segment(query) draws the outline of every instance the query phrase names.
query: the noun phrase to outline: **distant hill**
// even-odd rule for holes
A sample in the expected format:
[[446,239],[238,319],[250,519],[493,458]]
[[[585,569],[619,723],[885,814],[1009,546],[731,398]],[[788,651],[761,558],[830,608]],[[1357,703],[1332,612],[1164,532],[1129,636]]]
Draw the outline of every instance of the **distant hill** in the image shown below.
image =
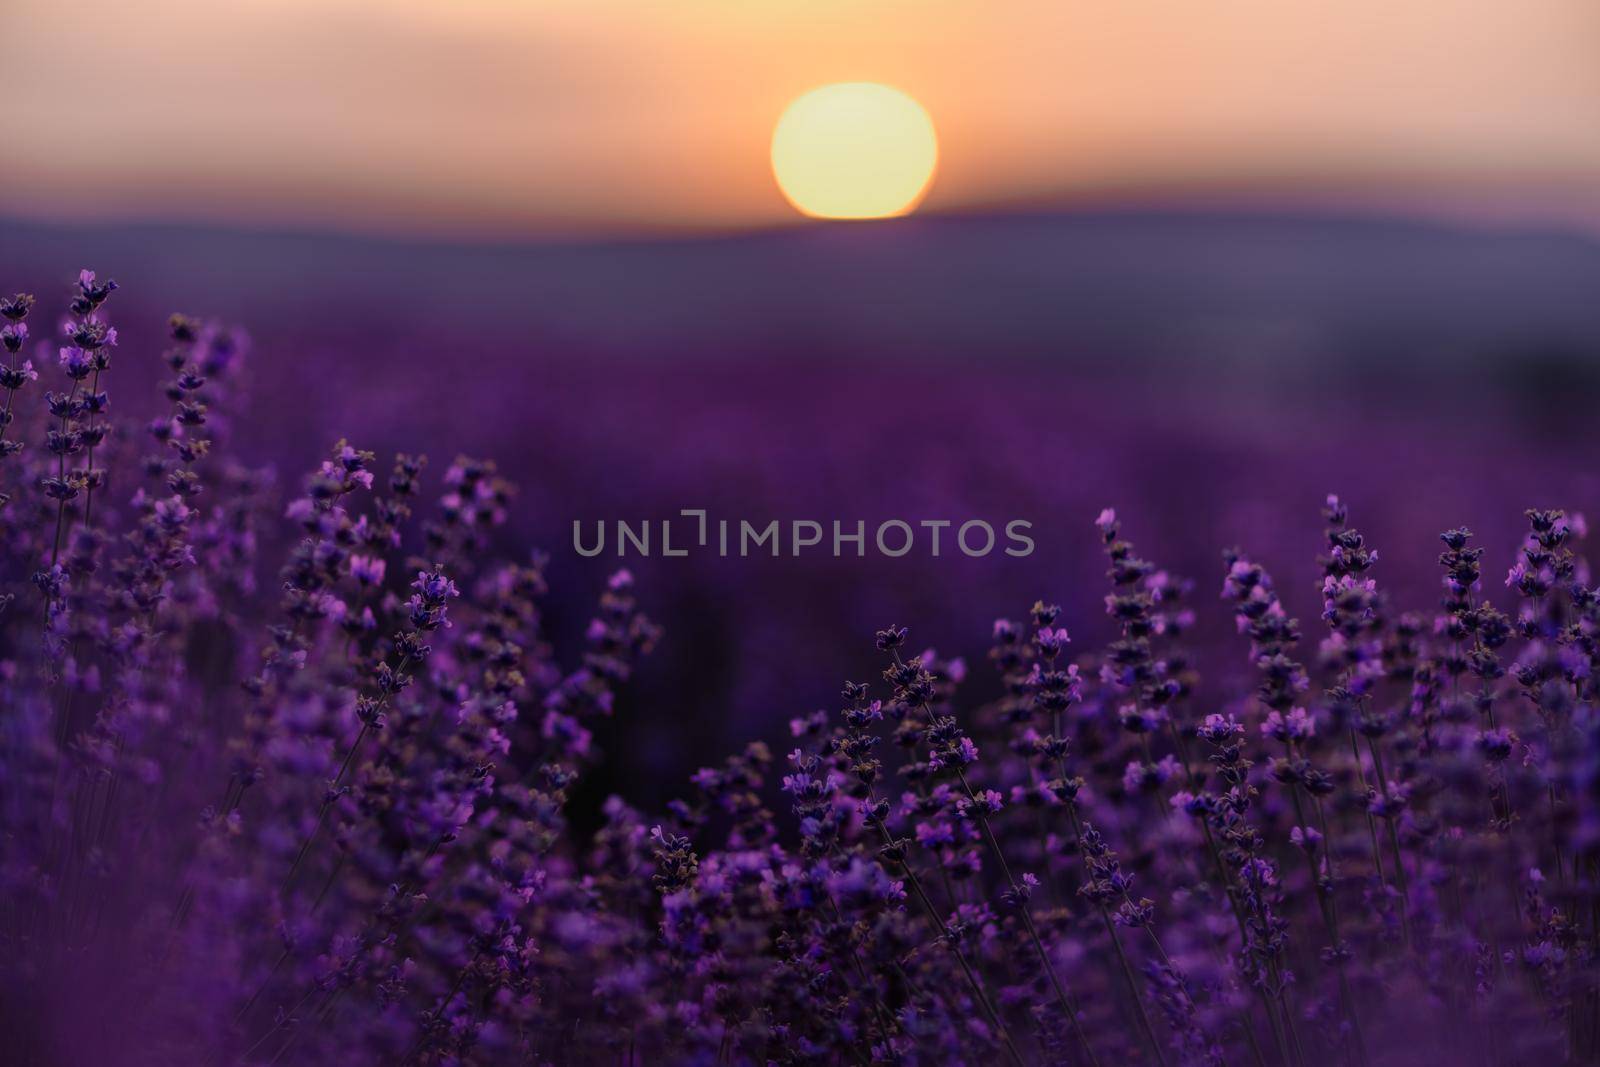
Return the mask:
[[631,356],[793,354],[854,360],[872,355],[963,360],[1069,354],[1100,365],[1138,358],[1260,370],[1309,359],[1348,358],[1376,364],[1539,352],[1564,358],[1600,353],[1600,241],[1574,234],[1466,228],[1386,218],[1132,210],[1105,213],[931,217],[698,239],[486,246],[317,234],[259,233],[151,225],[71,227],[0,220],[0,286],[45,287],[84,264],[138,282],[129,299],[202,309],[243,319],[261,334],[293,312],[300,330],[317,321],[364,329],[559,339],[573,350]]

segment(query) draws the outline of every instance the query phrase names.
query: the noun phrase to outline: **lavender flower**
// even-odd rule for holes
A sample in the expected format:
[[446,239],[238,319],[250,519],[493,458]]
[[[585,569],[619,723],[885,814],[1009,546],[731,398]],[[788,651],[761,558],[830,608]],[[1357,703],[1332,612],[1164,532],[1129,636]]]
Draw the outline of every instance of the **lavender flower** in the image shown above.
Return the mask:
[[[1600,1051],[1600,823],[1599,604],[1577,514],[1535,509],[1503,584],[1482,582],[1487,556],[1464,527],[1442,534],[1443,596],[1434,620],[1396,607],[1404,575],[1384,570],[1339,498],[1328,498],[1318,586],[1280,593],[1263,565],[1227,554],[1223,611],[1188,606],[1188,583],[1140,556],[1109,509],[1098,518],[1110,588],[993,624],[989,654],[999,680],[968,680],[963,657],[916,649],[902,625],[876,632],[882,682],[848,684],[833,711],[762,704],[772,731],[714,753],[668,798],[609,772],[609,754],[660,709],[659,678],[638,665],[666,636],[641,610],[651,582],[622,571],[605,580],[593,612],[573,616],[568,570],[513,543],[519,497],[490,462],[458,458],[430,500],[424,459],[404,452],[390,463],[341,440],[284,501],[271,472],[238,463],[230,430],[245,418],[244,335],[199,317],[174,316],[162,356],[117,379],[119,399],[154,383],[156,417],[134,435],[102,391],[120,339],[105,314],[115,286],[85,272],[70,291],[60,344],[40,355],[31,296],[0,299],[0,450],[10,504],[0,511],[0,766],[6,848],[0,851],[0,1029],[19,1062],[463,1064],[540,1063],[1406,1063],[1442,1055],[1488,1063],[1592,1062]],[[1308,656],[1290,606],[1318,610],[1326,633]],[[1243,664],[1210,640],[1229,614],[1250,647]]]

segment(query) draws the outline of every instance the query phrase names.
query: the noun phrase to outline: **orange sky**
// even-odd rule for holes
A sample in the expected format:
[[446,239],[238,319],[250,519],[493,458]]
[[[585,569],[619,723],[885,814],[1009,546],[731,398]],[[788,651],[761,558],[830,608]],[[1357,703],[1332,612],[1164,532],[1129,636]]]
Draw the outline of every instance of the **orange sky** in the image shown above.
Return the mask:
[[1259,191],[1402,200],[1438,205],[1490,204],[1600,219],[1600,4],[1585,0],[759,0],[3,0],[0,16],[1,213],[57,217],[203,219],[403,231],[502,233],[762,226],[794,217],[768,173],[768,137],[785,104],[806,89],[835,80],[882,80],[910,92],[930,110],[941,136],[941,172],[925,206],[935,209],[1171,192],[1187,195]]

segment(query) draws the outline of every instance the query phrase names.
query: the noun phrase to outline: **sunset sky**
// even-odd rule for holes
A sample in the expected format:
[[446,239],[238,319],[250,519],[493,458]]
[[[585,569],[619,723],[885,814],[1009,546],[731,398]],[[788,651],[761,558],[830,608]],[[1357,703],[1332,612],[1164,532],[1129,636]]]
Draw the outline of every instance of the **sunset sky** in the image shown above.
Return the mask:
[[617,0],[5,0],[0,15],[1,214],[30,217],[162,219],[480,235],[741,228],[797,219],[772,181],[767,151],[774,123],[790,100],[823,83],[866,79],[898,86],[926,106],[940,133],[940,173],[923,208],[943,210],[1159,196],[1334,199],[1600,221],[1600,5],[1590,0]]

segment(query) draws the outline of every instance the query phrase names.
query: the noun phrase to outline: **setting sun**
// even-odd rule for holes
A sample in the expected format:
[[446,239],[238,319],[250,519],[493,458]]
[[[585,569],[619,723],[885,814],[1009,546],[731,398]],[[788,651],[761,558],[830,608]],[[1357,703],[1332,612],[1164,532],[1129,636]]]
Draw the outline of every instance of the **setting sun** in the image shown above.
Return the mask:
[[800,212],[813,217],[843,219],[885,218],[907,214],[920,202],[933,176],[938,154],[935,131],[929,115],[914,99],[895,89],[877,83],[855,82],[829,85],[808,92],[789,105],[776,126],[772,143],[772,166],[781,191]]

